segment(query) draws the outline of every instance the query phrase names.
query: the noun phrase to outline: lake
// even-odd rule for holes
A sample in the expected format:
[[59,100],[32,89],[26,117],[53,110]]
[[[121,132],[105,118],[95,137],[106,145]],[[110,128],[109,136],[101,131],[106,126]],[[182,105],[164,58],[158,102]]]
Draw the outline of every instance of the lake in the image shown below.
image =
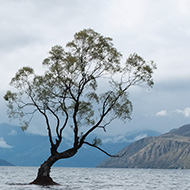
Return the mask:
[[57,167],[52,168],[51,177],[57,182],[61,184],[61,186],[42,187],[34,185],[26,185],[30,182],[36,177],[36,175],[38,168],[36,167],[0,167],[0,189],[3,190],[68,190],[190,190],[190,170],[170,170],[148,169],[119,169],[113,168],[109,169],[103,168],[55,168]]

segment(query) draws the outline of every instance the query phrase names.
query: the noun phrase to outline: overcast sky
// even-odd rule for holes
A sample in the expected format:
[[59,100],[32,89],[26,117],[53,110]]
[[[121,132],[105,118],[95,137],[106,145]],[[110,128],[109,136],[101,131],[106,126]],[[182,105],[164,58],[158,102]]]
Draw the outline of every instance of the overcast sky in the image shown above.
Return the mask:
[[[115,122],[108,131],[109,134],[118,133],[124,134],[131,130],[150,129],[165,132],[181,126],[190,122],[190,35],[190,0],[161,0],[157,1],[149,0],[55,0],[0,0],[0,82],[0,123],[5,122],[10,123],[6,115],[6,107],[3,96],[8,89],[10,80],[14,75],[18,69],[24,66],[31,66],[39,73],[42,69],[41,64],[42,60],[48,56],[48,52],[52,46],[58,44],[63,46],[72,39],[75,33],[85,28],[91,28],[105,36],[112,37],[116,48],[127,58],[129,54],[135,52],[142,56],[145,60],[154,60],[158,68],[155,72],[154,77],[155,85],[153,89],[149,90],[137,88],[131,91],[130,97],[134,106],[132,117],[132,121],[126,123],[126,124]],[[30,130],[35,132],[45,130],[37,127],[40,125],[36,120]]]

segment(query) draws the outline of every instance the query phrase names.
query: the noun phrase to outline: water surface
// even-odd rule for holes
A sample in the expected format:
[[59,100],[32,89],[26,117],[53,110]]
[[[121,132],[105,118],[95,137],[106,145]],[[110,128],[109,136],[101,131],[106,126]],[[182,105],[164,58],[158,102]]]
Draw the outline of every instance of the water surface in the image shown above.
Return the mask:
[[0,167],[0,190],[43,190],[47,189],[52,190],[112,190],[190,190],[190,170],[169,170],[147,169],[121,169],[89,168],[52,168],[51,177],[57,182],[61,184],[61,186],[54,186],[44,187],[33,185],[28,185],[29,182],[33,181],[36,175],[38,168],[34,167]]

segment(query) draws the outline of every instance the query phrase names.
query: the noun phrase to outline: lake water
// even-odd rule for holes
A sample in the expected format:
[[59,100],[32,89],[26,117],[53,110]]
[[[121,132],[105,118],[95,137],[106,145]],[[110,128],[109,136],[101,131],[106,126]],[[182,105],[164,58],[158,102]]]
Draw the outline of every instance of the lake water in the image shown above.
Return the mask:
[[190,190],[190,170],[169,170],[147,169],[116,169],[94,168],[52,168],[51,177],[57,182],[61,184],[61,186],[42,187],[34,185],[26,185],[30,182],[36,177],[36,175],[38,168],[34,167],[0,167],[0,190],[64,190]]

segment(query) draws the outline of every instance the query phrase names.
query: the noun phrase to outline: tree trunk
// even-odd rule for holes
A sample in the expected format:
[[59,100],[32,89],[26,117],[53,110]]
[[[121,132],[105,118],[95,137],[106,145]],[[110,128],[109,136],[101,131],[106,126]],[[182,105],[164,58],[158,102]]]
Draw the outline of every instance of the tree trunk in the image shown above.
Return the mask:
[[51,155],[40,167],[38,171],[38,173],[36,179],[29,184],[31,184],[47,186],[48,185],[59,185],[58,183],[54,182],[52,178],[50,176],[50,171],[53,164],[57,161],[61,159],[67,158],[71,157],[75,155],[77,151],[78,150],[73,148],[64,152],[55,154],[56,155]]

